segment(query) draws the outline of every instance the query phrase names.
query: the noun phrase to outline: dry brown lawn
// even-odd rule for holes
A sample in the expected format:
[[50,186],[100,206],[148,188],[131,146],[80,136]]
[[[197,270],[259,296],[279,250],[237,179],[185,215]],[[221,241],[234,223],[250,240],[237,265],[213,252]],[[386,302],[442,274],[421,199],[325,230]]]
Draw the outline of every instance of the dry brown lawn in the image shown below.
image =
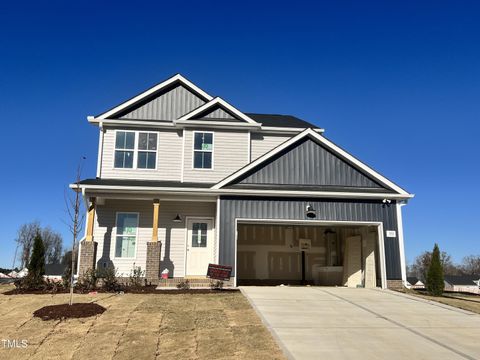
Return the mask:
[[66,303],[68,294],[46,295],[2,295],[12,286],[0,285],[0,340],[5,339],[28,340],[27,348],[7,349],[0,341],[0,359],[263,359],[284,359],[283,355],[271,336],[244,296],[240,293],[194,294],[165,295],[161,294],[129,294],[119,295],[109,294],[83,295],[75,294],[74,302],[95,302],[107,308],[106,312],[96,317],[58,321],[43,321],[32,316],[33,311],[47,305]]
[[408,291],[407,293],[421,298],[438,302],[444,304],[448,305],[480,314],[480,297],[475,295],[468,295],[458,294],[460,295],[452,294],[445,294],[444,296],[438,297],[431,296],[424,294],[419,293],[415,291]]

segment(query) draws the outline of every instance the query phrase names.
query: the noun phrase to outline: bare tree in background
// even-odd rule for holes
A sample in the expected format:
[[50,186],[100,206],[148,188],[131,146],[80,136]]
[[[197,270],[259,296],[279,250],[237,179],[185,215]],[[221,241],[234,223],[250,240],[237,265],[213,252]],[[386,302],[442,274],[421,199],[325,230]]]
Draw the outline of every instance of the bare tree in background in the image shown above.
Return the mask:
[[[426,251],[421,254],[415,258],[414,262],[409,268],[410,274],[416,276],[424,282],[426,278],[427,271],[430,265],[432,256],[432,252]],[[445,275],[457,275],[461,274],[461,269],[458,268],[453,262],[450,255],[446,252],[442,251],[440,255],[440,259]]]
[[41,235],[44,243],[45,251],[45,260],[46,264],[53,264],[60,263],[62,255],[62,244],[63,240],[61,235],[53,230],[48,226],[41,230]]
[[470,255],[465,257],[464,257],[462,261],[462,271],[467,275],[480,275],[480,255]]
[[[82,196],[80,186],[81,174],[83,162],[86,158],[82,157],[79,162],[76,173],[76,179],[74,189],[73,187],[74,192],[73,196],[65,193],[65,199],[68,217],[69,217],[67,224],[72,235],[72,254],[75,254],[75,250],[77,245],[77,239],[82,230],[85,217],[85,214],[83,210],[81,198]],[[69,304],[72,305],[73,301],[74,275],[74,270],[76,266],[75,262],[76,256],[72,256],[70,280],[70,297]]]
[[16,240],[17,244],[21,249],[21,267],[22,269],[26,267],[30,259],[30,255],[33,247],[33,242],[35,235],[41,231],[40,225],[38,221],[35,221],[21,225],[18,231]]

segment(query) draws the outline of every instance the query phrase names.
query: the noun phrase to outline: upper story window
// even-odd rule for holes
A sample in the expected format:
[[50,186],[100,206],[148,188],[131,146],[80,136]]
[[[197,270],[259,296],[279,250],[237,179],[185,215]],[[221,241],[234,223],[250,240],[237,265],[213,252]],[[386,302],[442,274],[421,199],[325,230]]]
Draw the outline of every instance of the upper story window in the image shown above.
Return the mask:
[[213,132],[194,132],[194,154],[193,165],[194,169],[213,169]]
[[156,169],[156,164],[157,147],[158,133],[129,131],[116,131],[114,168],[128,168],[151,169]]

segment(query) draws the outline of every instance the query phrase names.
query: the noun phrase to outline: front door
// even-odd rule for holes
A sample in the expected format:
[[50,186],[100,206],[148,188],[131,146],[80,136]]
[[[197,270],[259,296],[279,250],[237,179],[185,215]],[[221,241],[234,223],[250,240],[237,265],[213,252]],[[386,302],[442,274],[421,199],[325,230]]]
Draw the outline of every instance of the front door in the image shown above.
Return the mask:
[[191,218],[187,220],[187,236],[186,259],[186,276],[206,276],[209,263],[213,262],[213,242],[214,238],[213,233],[213,219]]

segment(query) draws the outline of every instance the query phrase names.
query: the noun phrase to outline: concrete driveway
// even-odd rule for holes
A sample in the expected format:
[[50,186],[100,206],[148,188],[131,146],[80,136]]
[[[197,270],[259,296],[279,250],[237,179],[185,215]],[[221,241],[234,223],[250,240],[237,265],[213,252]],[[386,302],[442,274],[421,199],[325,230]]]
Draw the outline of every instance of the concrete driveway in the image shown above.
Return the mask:
[[288,356],[295,359],[471,359],[480,359],[480,316],[469,312],[386,290],[318,287],[241,287],[243,291]]

